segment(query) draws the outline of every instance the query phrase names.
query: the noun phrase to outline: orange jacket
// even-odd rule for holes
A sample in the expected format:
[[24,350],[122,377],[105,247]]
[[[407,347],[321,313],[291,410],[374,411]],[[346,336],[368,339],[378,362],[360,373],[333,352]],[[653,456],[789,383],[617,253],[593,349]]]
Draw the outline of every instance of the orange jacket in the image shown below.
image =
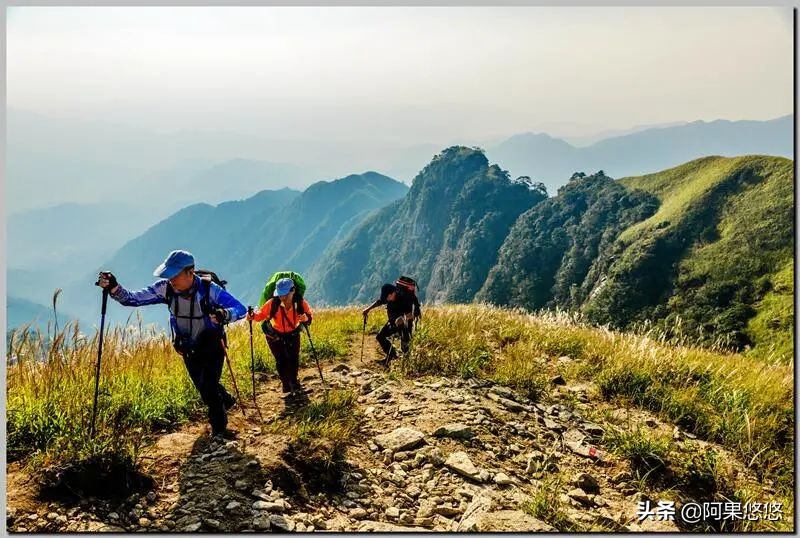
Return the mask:
[[[262,321],[270,319],[270,315],[273,301],[278,300],[280,303],[277,311],[275,317],[270,320],[271,324],[276,331],[280,333],[289,333],[298,328],[303,318],[296,313],[293,302],[287,310],[279,299],[273,297],[266,302],[254,315],[254,321]],[[310,318],[312,314],[310,307],[307,302],[303,298],[303,309],[306,315]]]

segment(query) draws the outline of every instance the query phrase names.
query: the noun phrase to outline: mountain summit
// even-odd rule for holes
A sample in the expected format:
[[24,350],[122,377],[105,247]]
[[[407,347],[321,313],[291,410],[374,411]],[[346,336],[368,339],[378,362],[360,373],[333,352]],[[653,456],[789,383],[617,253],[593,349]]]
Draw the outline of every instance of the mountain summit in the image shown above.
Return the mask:
[[324,302],[335,304],[369,300],[385,280],[404,273],[412,275],[420,282],[420,298],[438,301],[469,301],[480,286],[493,263],[498,249],[512,224],[521,213],[546,197],[543,186],[514,181],[496,165],[490,165],[481,149],[453,146],[440,153],[416,176],[410,190],[404,198],[386,207],[368,219],[334,250],[323,256],[310,272],[317,285],[314,292]]

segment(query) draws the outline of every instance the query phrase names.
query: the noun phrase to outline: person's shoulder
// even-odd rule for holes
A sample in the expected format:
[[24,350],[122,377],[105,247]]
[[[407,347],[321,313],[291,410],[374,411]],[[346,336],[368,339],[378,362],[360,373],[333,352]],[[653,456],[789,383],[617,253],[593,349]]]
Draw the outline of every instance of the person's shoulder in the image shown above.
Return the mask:
[[218,293],[223,291],[227,291],[227,290],[209,278],[208,279],[200,277],[203,282],[205,286],[206,285],[211,289],[217,292]]
[[233,296],[227,289],[215,282],[209,277],[198,277],[201,281],[203,289],[208,289],[210,294],[212,294],[216,297],[223,293],[227,293],[229,295]]
[[151,286],[153,289],[160,293],[165,293],[169,285],[169,281],[165,277],[154,282]]

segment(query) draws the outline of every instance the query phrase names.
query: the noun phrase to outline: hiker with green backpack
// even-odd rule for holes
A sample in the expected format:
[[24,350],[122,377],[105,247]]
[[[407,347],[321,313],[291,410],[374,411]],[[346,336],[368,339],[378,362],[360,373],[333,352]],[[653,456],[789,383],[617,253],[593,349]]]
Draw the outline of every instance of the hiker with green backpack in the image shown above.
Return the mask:
[[233,434],[227,430],[227,412],[237,401],[220,383],[224,359],[226,354],[224,324],[244,318],[247,312],[245,306],[224,289],[225,282],[219,280],[215,274],[209,271],[195,270],[195,259],[188,251],[178,250],[170,253],[163,263],[155,269],[154,275],[161,279],[147,287],[137,291],[130,291],[121,286],[111,272],[101,272],[96,284],[106,290],[113,299],[125,306],[135,307],[154,304],[167,304],[170,312],[170,326],[175,350],[182,356],[189,375],[207,408],[213,437],[229,437]]
[[303,327],[312,324],[312,309],[302,296],[305,291],[305,283],[298,273],[283,271],[274,274],[267,283],[261,298],[260,309],[247,314],[248,319],[262,323],[262,329],[265,334],[268,345],[275,359],[283,393],[299,394],[304,391],[298,380],[300,344],[300,333]]

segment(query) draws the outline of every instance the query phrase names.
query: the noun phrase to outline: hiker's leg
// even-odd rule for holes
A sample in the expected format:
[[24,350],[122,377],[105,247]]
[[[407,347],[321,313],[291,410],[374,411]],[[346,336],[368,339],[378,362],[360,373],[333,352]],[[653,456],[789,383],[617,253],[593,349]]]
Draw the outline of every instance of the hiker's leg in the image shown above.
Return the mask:
[[386,323],[383,327],[379,332],[376,337],[376,339],[380,345],[383,351],[385,356],[391,354],[389,353],[394,353],[393,347],[390,341],[389,342],[389,337],[396,333],[396,329],[390,323]]
[[192,352],[182,354],[182,357],[189,376],[198,392],[201,392],[202,370],[202,363],[197,358],[196,354]]
[[225,433],[227,425],[227,414],[223,399],[219,389],[224,360],[224,353],[220,333],[214,330],[207,330],[200,334],[197,341],[195,354],[202,370],[199,389],[202,399],[208,407],[208,415],[213,435]]
[[[204,368],[204,361],[198,358],[195,348],[189,355],[183,355],[184,363],[196,389],[202,393],[201,386],[202,375]],[[236,400],[225,388],[221,383],[217,383],[217,390],[226,408],[232,407]],[[218,338],[217,334],[212,333],[206,334],[207,331],[198,336],[198,344],[202,336],[204,342],[201,345],[205,347],[219,345],[216,341]]]
[[300,332],[299,332],[287,339],[287,348],[289,360],[288,369],[289,378],[291,383],[295,389],[300,388],[298,377],[299,367],[299,359],[301,340]]
[[411,331],[410,326],[406,328],[401,328],[399,331],[401,343],[401,349],[404,354],[408,353],[411,336]]
[[291,389],[286,372],[287,368],[286,351],[283,339],[278,338],[274,340],[266,340],[275,360],[276,364],[276,369],[280,378],[282,386],[282,392],[286,393],[291,391]]
[[226,408],[226,409],[230,409],[236,402],[236,400],[234,396],[228,392],[222,384],[218,384],[218,391],[223,402]]
[[[218,381],[217,390],[224,404],[226,409],[231,408],[236,401],[235,397]],[[224,361],[224,355],[223,358]]]

